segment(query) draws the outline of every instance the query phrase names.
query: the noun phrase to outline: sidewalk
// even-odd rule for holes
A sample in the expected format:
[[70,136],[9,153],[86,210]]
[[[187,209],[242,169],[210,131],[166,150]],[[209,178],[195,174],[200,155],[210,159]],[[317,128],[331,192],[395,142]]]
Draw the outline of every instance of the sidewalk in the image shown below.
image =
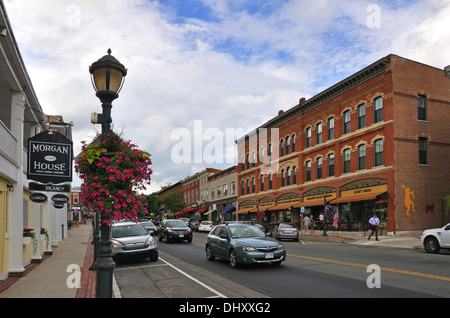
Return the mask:
[[[0,298],[95,298],[95,293],[96,271],[88,271],[93,261],[92,225],[88,224],[84,225],[80,223],[79,227],[74,226],[68,232],[68,237],[60,243],[58,247],[52,247],[53,252],[52,255],[44,255],[41,263],[32,263],[26,267],[25,275],[20,277],[11,277],[0,282]],[[72,264],[79,265],[81,276],[80,288],[68,288],[67,281],[72,271],[67,272],[67,267]]]
[[[25,275],[21,277],[12,277],[0,282],[0,298],[95,298],[96,272],[88,269],[93,263],[94,246],[92,242],[92,224],[87,224],[71,228],[68,232],[68,237],[60,243],[58,247],[53,247],[53,255],[44,255],[41,263],[32,263],[26,267]],[[379,236],[379,241],[376,241],[374,236],[368,241],[367,234],[356,232],[339,232],[329,231],[325,237],[322,231],[317,230],[312,234],[308,235],[300,234],[300,241],[312,241],[347,244],[353,244],[363,246],[407,248],[414,249],[423,249],[420,239],[420,232],[400,233],[396,235],[385,235]],[[80,267],[81,275],[80,288],[68,288],[67,281],[72,272],[67,272],[67,267],[72,264],[76,264]],[[113,288],[113,298],[121,297],[116,285]]]
[[323,230],[315,230],[313,234],[306,235],[301,233],[299,239],[305,241],[313,241],[333,243],[351,244],[363,246],[386,247],[417,249],[424,249],[420,239],[422,231],[400,232],[395,235],[378,235],[378,241],[375,240],[375,235],[372,236],[370,240],[368,240],[368,233],[358,232],[342,232],[328,231],[327,236],[323,236]]

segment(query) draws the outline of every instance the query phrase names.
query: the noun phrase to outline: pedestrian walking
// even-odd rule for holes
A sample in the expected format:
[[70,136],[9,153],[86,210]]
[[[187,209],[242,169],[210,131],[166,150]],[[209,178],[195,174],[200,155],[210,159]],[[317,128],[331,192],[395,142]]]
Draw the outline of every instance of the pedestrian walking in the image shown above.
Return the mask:
[[380,222],[376,214],[374,214],[372,218],[369,220],[369,224],[370,228],[372,231],[368,238],[369,241],[371,237],[374,233],[375,231],[375,237],[377,242],[378,240],[378,226]]
[[324,215],[322,211],[319,216],[319,229],[321,230],[323,229]]
[[311,234],[312,234],[314,233],[315,221],[313,217],[313,216],[312,214],[310,218],[311,230]]
[[309,217],[307,216],[309,215],[306,215],[303,221],[303,222],[305,226],[305,234],[309,234],[309,227],[311,222]]

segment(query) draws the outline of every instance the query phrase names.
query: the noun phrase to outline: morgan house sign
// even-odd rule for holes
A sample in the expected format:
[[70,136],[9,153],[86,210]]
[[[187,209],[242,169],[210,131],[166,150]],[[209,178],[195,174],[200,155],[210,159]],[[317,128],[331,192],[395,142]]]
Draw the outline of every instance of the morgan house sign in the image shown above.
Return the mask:
[[27,175],[27,178],[33,180],[43,183],[51,183],[55,184],[72,181],[72,171],[73,145],[72,141],[67,138],[63,135],[57,132],[42,132],[28,139]]

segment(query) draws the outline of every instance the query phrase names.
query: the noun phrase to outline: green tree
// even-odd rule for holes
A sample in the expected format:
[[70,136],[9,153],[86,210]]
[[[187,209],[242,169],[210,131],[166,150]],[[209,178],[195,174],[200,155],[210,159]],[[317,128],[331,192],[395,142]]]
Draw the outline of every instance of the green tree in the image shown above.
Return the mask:
[[183,197],[181,192],[179,191],[173,191],[175,192],[171,192],[164,196],[164,206],[166,210],[172,212],[176,212],[180,211],[185,208],[185,204],[183,201]]

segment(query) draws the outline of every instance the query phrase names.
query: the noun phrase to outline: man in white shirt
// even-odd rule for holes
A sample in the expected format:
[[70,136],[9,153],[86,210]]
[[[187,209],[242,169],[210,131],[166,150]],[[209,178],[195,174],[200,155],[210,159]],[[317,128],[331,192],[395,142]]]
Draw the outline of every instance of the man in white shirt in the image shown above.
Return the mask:
[[368,238],[369,241],[371,237],[374,233],[375,232],[376,241],[378,241],[378,226],[380,222],[376,214],[374,214],[374,215],[369,221],[370,227],[372,231]]

